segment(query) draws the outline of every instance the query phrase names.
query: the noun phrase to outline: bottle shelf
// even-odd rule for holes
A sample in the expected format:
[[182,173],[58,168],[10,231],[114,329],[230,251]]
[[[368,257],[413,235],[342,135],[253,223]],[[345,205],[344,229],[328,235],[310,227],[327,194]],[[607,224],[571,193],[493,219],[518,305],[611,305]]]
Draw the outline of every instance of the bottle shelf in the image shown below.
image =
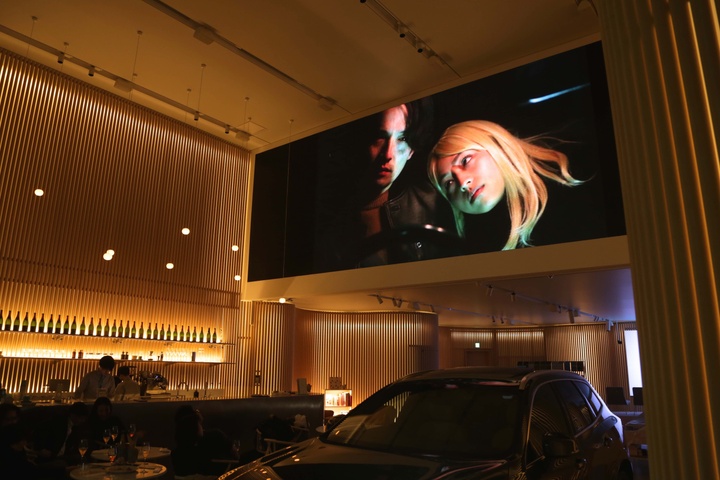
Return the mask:
[[84,339],[110,340],[120,344],[123,341],[137,341],[163,343],[167,344],[188,345],[211,346],[233,345],[232,343],[220,342],[204,342],[177,340],[146,338],[142,338],[94,335],[60,333],[42,332],[32,332],[9,330],[0,330],[0,334],[6,333],[25,335],[40,335],[54,339],[73,339],[77,338]]
[[[131,363],[154,364],[165,366],[170,366],[176,364],[190,365],[194,364],[199,365],[208,365],[212,366],[226,364],[232,364],[232,362],[212,361],[199,361],[163,360],[125,360],[115,359],[116,365]],[[0,356],[0,361],[5,360],[14,360],[18,359],[25,360],[50,360],[54,362],[89,362],[94,363],[99,360],[96,358],[66,358],[48,357],[4,356]]]

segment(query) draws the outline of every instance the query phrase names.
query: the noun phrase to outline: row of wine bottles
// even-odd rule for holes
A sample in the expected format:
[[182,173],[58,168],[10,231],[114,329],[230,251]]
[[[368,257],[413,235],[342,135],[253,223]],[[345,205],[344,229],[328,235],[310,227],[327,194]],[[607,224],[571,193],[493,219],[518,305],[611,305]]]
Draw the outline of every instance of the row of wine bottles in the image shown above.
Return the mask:
[[35,312],[30,320],[28,311],[21,322],[20,313],[18,310],[13,321],[11,310],[3,322],[3,311],[0,309],[0,323],[1,330],[22,332],[97,336],[121,338],[212,343],[219,343],[216,327],[211,333],[209,326],[205,332],[201,326],[198,333],[197,327],[181,326],[179,331],[176,323],[173,328],[169,325],[161,324],[159,330],[157,322],[152,329],[150,322],[146,330],[142,321],[138,330],[135,320],[131,325],[129,320],[124,323],[121,319],[118,327],[117,320],[113,320],[113,325],[107,318],[103,326],[101,318],[96,324],[93,316],[88,324],[83,316],[79,325],[75,315],[71,322],[67,314],[64,323],[60,314],[56,321],[52,314],[46,323],[44,313],[42,313],[39,321]]

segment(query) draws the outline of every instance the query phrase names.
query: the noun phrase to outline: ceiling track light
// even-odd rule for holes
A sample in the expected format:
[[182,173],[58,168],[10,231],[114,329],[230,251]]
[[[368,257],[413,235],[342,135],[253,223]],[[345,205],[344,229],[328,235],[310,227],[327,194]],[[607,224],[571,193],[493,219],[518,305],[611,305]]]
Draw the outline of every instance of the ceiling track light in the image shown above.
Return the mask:
[[115,80],[114,85],[114,87],[124,92],[129,92],[133,90],[133,83],[120,77],[119,77]]
[[515,301],[516,297],[516,296],[515,292],[511,292],[510,295],[510,301],[513,302]]
[[320,96],[318,100],[318,106],[322,109],[326,111],[331,111],[336,103],[337,102],[333,99],[328,97]]
[[229,134],[230,130],[230,129],[229,125],[226,125],[225,128],[225,134]]
[[203,25],[198,25],[194,30],[193,37],[205,44],[208,45],[212,44],[215,40],[216,33],[212,29],[207,26]]
[[488,285],[486,290],[486,294],[488,297],[492,296],[493,291],[493,287],[492,285]]
[[88,70],[88,76],[93,77],[94,77],[96,69],[94,65],[93,67],[92,64]]
[[376,296],[376,297],[378,304],[383,304],[383,299],[379,294],[377,295]]
[[59,64],[63,64],[65,59],[65,53],[61,51],[57,58],[57,63]]

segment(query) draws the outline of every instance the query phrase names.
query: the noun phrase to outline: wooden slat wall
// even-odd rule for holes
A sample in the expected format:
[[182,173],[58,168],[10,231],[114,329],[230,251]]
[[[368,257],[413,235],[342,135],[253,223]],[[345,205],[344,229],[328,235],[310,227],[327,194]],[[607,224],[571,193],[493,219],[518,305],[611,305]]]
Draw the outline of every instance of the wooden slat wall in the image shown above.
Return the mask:
[[[252,317],[252,359],[250,363],[253,367],[253,394],[270,395],[276,392],[289,392],[293,390],[293,350],[295,343],[295,305],[269,302],[254,302]],[[255,381],[255,375],[259,375],[259,382]]]
[[329,377],[341,377],[344,384],[353,391],[353,404],[357,404],[379,388],[405,375],[426,369],[438,368],[438,327],[436,314],[417,312],[329,312],[309,311],[298,309],[296,313],[294,377],[304,377],[312,387],[312,392],[322,392],[329,387]]
[[[250,169],[250,153],[199,130],[0,49],[0,308],[5,316],[16,311],[66,317],[114,319],[149,324],[217,329],[220,338],[240,320],[239,283],[233,277],[242,272],[241,257]],[[175,369],[173,382],[183,380],[199,387],[206,383],[229,383],[230,370],[223,366],[211,370],[189,365],[190,370]],[[149,350],[181,351],[188,355],[195,348],[179,345],[112,345],[108,339],[91,344],[92,350],[117,351],[132,349],[145,356]],[[28,341],[28,349],[51,349],[44,338],[36,345],[27,337],[17,337]],[[1,336],[0,349],[7,353],[12,336]],[[116,253],[112,261],[104,261],[101,255],[111,247]],[[8,382],[7,360],[0,381]],[[46,190],[41,198],[32,193],[37,187]],[[190,236],[180,234],[183,226],[191,229]],[[64,342],[66,355],[70,357],[70,342]],[[176,264],[172,271],[165,268],[167,261]],[[233,244],[240,246],[236,253],[230,249]]]
[[474,347],[475,342],[479,342],[484,349],[491,348],[495,366],[517,366],[519,361],[584,361],[586,370],[586,376],[603,397],[607,386],[623,386],[629,399],[627,368],[624,344],[624,331],[636,329],[636,322],[615,323],[609,332],[606,323],[597,323],[539,328],[469,329],[440,328],[442,367],[464,366],[464,352]]

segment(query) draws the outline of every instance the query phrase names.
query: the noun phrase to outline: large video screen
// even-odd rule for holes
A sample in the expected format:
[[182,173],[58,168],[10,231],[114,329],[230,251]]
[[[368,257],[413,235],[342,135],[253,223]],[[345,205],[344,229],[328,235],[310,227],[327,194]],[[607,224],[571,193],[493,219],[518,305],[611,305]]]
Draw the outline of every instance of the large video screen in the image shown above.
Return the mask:
[[600,42],[537,61],[424,98],[394,106],[378,113],[262,153],[256,156],[250,246],[249,281],[261,280],[521,248],[624,235],[625,228],[616,153],[604,65]]

